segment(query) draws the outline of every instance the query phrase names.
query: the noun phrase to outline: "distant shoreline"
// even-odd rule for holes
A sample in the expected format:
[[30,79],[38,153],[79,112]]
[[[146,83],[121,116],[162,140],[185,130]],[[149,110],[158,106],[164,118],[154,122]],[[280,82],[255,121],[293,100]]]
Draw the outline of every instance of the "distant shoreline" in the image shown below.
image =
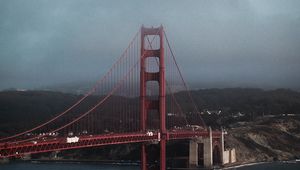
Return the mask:
[[[251,163],[239,164],[236,165],[225,167],[221,169],[227,170],[225,169],[230,169],[243,167],[256,165],[265,164],[272,163],[276,163],[274,162],[255,162]],[[279,162],[281,162],[280,160]]]
[[244,167],[256,165],[266,164],[279,163],[300,163],[300,160],[296,160],[298,159],[294,160],[282,161],[276,161],[262,162],[258,162],[248,163],[236,165],[225,167],[220,169],[224,170],[231,170],[229,169]]

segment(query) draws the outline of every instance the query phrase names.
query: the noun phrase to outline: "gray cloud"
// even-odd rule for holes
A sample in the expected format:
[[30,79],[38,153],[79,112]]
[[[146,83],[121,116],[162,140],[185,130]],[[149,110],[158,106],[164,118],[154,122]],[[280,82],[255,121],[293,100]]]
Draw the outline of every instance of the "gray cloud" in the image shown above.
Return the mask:
[[0,89],[13,87],[26,88],[33,88],[48,85],[70,82],[92,80],[104,73],[127,45],[130,39],[143,23],[146,26],[163,24],[171,41],[186,79],[196,87],[234,87],[238,86],[247,87],[277,88],[281,87],[299,89],[300,85],[300,1],[296,0],[283,1],[277,0],[232,0],[216,1],[206,0],[200,1],[196,0],[176,1],[172,0],[162,1],[147,1],[135,0],[129,1],[117,0],[113,1],[83,0],[33,0],[29,1],[15,0],[2,0],[0,4]]

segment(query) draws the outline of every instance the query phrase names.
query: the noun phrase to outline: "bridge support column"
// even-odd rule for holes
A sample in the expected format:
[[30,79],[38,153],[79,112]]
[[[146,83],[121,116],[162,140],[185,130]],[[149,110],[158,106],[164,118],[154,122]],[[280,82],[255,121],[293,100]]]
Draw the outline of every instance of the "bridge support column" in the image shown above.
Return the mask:
[[0,158],[0,166],[2,164],[9,163],[9,159],[7,158]]
[[213,157],[212,138],[212,132],[210,127],[209,129],[209,136],[204,138],[199,138],[195,140],[191,140],[189,146],[189,164],[190,168],[194,168],[198,166],[199,165],[198,160],[198,143],[203,143],[203,159],[204,167],[207,168],[211,168],[213,164]]
[[160,170],[166,170],[166,140],[164,139],[163,138],[160,142]]
[[189,166],[190,168],[194,168],[198,166],[198,141],[190,140],[189,149]]
[[212,131],[210,127],[209,128],[209,136],[208,138],[204,138],[203,140],[204,148],[203,152],[204,152],[203,158],[204,160],[204,167],[207,168],[211,168],[213,164],[213,157],[212,142]]
[[141,170],[147,170],[147,156],[146,153],[147,155],[146,150],[146,144],[143,143],[141,147]]
[[225,151],[224,147],[225,149],[224,144],[224,130],[222,127],[221,132],[222,130],[221,139],[221,162],[223,166],[225,164],[224,159],[224,149]]

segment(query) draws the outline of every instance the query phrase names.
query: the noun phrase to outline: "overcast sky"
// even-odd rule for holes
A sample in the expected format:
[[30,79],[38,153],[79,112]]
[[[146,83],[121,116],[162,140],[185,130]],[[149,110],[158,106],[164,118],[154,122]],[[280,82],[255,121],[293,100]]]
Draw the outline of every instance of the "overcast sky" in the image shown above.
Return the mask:
[[285,88],[300,89],[300,0],[294,0],[168,0],[158,1],[150,0],[26,0],[0,0],[0,90],[13,87],[18,88],[34,88],[81,81],[92,81],[104,74],[122,52],[141,25],[152,26],[164,25],[185,78],[190,85],[196,88],[231,87]]

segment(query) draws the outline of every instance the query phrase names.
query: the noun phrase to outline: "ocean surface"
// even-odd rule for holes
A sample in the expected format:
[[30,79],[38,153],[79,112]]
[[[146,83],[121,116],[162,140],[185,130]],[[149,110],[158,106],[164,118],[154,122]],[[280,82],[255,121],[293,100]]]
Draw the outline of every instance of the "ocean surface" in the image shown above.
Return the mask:
[[0,170],[139,170],[139,166],[116,165],[108,165],[89,163],[56,163],[50,162],[52,163],[12,163],[0,165]]
[[[101,164],[85,163],[10,163],[6,164],[0,164],[0,169],[3,170],[138,170],[140,166],[126,165],[105,165]],[[300,170],[300,162],[294,163],[288,163],[277,162],[273,163],[268,163],[255,165],[240,167],[235,168],[231,168],[231,170],[285,170]]]

